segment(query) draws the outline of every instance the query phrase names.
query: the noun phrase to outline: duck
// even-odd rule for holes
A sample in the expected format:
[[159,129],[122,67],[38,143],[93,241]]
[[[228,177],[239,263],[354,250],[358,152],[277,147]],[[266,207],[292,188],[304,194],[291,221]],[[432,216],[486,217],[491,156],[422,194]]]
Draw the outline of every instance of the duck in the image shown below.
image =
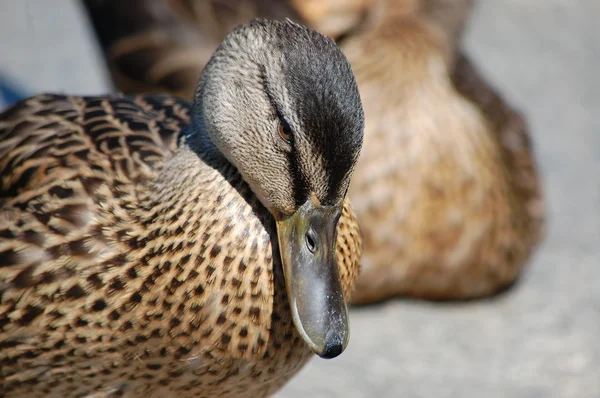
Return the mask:
[[350,341],[347,304],[358,274],[362,245],[358,222],[346,194],[362,146],[364,117],[356,82],[345,56],[331,39],[295,22],[255,19],[229,32],[204,68],[192,102],[166,94],[83,96],[41,94],[22,100],[0,114],[0,386],[4,397],[114,397],[200,397],[262,397],[271,395],[297,373],[311,357],[332,358],[340,355]]
[[124,2],[117,0],[83,0],[82,4],[97,35],[111,76],[117,88],[124,93],[167,93],[192,100],[201,73],[211,56],[229,31],[255,17],[280,20],[287,18],[303,23],[286,1],[264,0],[249,1],[245,0],[138,0]]
[[[294,17],[336,40],[350,61],[363,99],[366,120],[365,143],[348,193],[364,234],[362,267],[352,299],[353,306],[371,304],[398,297],[428,300],[467,300],[493,296],[505,291],[516,282],[543,239],[545,220],[543,185],[537,167],[534,149],[525,115],[507,102],[479,71],[461,47],[462,36],[474,6],[474,0],[353,0],[289,1]],[[137,70],[137,81],[158,68],[148,65]],[[136,60],[148,60],[137,52],[124,50],[131,65]],[[167,63],[175,70],[183,71],[186,64],[171,58]],[[158,31],[160,24],[155,24],[139,31]],[[108,60],[118,44],[106,48]],[[104,26],[116,34],[114,20],[112,25],[105,22]],[[117,88],[127,92],[132,86],[117,84]],[[203,21],[195,18],[194,29],[203,26]],[[197,55],[199,47],[185,50]],[[120,35],[121,41],[128,41],[127,35]],[[97,29],[101,38],[107,34]]]
[[542,183],[538,172],[533,145],[525,116],[507,103],[485,79],[461,48],[460,41],[473,4],[472,0],[435,1],[403,0],[379,0],[362,28],[346,38],[340,45],[352,66],[363,102],[366,122],[364,146],[348,193],[360,222],[364,243],[362,268],[352,300],[353,304],[366,305],[398,297],[431,300],[468,300],[492,296],[505,291],[515,283],[543,238],[545,216]]
[[95,31],[113,81],[118,90],[125,93],[169,93],[189,100],[193,98],[198,78],[213,52],[229,31],[255,17],[280,20],[289,19],[313,28],[335,39],[340,37],[357,24],[365,13],[371,0],[321,0],[317,1],[279,0],[136,0],[124,2],[119,0],[83,0],[82,4]]

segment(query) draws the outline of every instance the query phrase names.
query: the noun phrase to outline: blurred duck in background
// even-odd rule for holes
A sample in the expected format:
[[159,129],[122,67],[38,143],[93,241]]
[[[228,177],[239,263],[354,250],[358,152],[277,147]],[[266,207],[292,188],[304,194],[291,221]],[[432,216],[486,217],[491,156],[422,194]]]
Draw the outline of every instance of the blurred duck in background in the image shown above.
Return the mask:
[[517,278],[541,238],[544,215],[541,186],[524,117],[508,105],[481,76],[469,60],[460,51],[460,38],[472,6],[472,0],[381,0],[373,9],[361,29],[343,41],[342,46],[355,72],[365,111],[366,125],[364,147],[352,181],[349,194],[357,212],[363,233],[365,248],[361,273],[353,302],[367,304],[395,296],[415,297],[436,300],[477,298],[494,294],[511,285]]
[[213,52],[228,32],[236,26],[256,17],[275,19],[289,18],[298,22],[319,27],[320,31],[334,38],[338,38],[357,24],[365,13],[372,0],[312,0],[306,1],[256,0],[83,0],[104,52],[114,82],[118,89],[126,93],[169,93],[191,99],[201,72]]
[[168,92],[189,99],[209,56],[228,31],[254,17],[281,19],[289,18],[311,26],[336,39],[349,59],[355,73],[364,106],[366,123],[364,147],[352,181],[349,194],[357,212],[364,235],[363,265],[352,303],[367,304],[398,296],[437,300],[471,299],[497,294],[515,282],[543,236],[544,208],[541,184],[524,116],[514,109],[490,86],[460,49],[460,40],[473,5],[473,0],[270,0],[139,0],[124,2],[116,0],[84,0],[102,45],[116,86],[125,93]]
[[187,99],[191,99],[200,75],[213,52],[226,35],[235,27],[259,15],[272,19],[283,19],[288,16],[297,19],[293,10],[287,3],[274,0],[240,1],[148,0],[83,0],[87,9],[105,54],[111,75],[118,89],[126,93],[170,93]]

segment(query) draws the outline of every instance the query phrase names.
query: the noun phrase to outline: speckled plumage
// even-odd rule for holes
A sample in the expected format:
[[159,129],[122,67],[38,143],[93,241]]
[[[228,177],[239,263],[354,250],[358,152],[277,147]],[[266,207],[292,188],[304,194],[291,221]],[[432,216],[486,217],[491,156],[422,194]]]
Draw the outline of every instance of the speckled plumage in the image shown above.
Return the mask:
[[[212,150],[193,152],[187,145],[194,135],[186,135],[191,109],[189,103],[169,96],[105,97],[78,97],[42,95],[21,102],[0,115],[0,389],[8,396],[91,396],[202,397],[267,396],[279,388],[302,367],[312,354],[292,323],[279,257],[274,220],[226,158]],[[348,298],[358,272],[361,240],[355,218],[346,200],[338,227],[337,256],[344,294]]]
[[[45,96],[31,98],[4,113],[0,122],[0,156],[2,208],[0,215],[1,300],[0,315],[0,373],[7,396],[85,395],[115,388],[128,396],[225,396],[249,393],[257,397],[276,390],[304,364],[310,354],[292,325],[277,258],[273,262],[272,247],[273,222],[232,166],[226,163],[199,164],[182,182],[181,191],[161,191],[160,184],[152,184],[175,149],[179,129],[189,122],[189,105],[169,97],[141,96],[133,99]],[[349,206],[339,224],[338,259],[347,292],[356,276],[360,239]]]

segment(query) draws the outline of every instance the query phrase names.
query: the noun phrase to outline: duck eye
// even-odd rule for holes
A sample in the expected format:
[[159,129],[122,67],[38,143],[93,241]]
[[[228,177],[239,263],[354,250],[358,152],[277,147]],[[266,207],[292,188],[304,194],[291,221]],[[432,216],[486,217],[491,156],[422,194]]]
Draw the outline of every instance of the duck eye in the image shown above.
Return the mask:
[[292,132],[290,127],[284,122],[280,122],[279,127],[279,133],[282,138],[287,141],[291,143],[292,136]]

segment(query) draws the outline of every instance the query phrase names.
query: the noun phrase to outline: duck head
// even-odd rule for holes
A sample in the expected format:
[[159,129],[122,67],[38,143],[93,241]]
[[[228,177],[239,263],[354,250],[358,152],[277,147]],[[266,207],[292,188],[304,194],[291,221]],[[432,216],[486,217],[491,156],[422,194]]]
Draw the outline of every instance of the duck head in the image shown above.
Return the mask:
[[351,176],[362,146],[364,125],[364,117],[357,86],[348,61],[333,41],[317,32],[289,21],[254,20],[230,33],[215,52],[203,72],[194,100],[195,127],[203,130],[214,145],[238,170],[255,194],[276,220],[279,248],[289,302],[295,326],[308,346],[320,357],[333,358],[345,349],[349,336],[348,316],[336,259],[336,229]]

